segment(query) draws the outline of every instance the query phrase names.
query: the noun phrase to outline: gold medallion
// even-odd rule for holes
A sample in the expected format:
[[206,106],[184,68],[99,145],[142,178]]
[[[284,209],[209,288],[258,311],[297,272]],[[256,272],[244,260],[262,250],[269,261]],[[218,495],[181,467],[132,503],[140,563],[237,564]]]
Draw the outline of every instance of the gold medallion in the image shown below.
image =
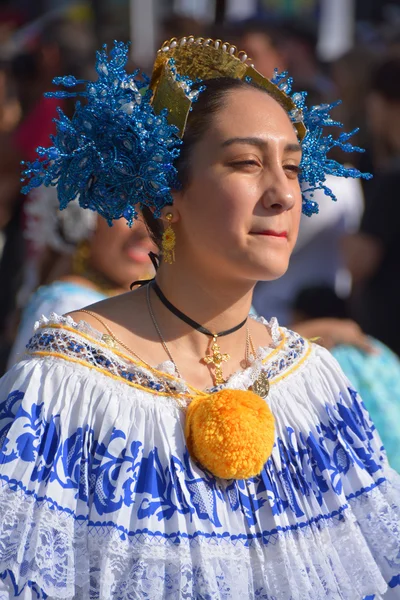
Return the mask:
[[112,335],[108,334],[103,334],[101,340],[104,343],[108,346],[112,348],[117,348],[117,344],[116,341]]
[[249,389],[264,399],[268,396],[270,389],[270,384],[267,376],[265,372],[262,372]]

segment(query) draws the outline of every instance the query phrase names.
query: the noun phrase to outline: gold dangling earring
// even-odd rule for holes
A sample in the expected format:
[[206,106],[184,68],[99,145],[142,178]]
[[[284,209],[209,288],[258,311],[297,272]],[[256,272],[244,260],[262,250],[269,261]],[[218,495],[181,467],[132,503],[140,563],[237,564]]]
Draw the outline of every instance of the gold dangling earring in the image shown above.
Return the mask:
[[171,264],[175,261],[175,251],[176,237],[171,225],[171,221],[173,218],[173,213],[167,213],[165,217],[169,223],[167,228],[164,231],[162,237],[162,249],[163,259],[166,263]]

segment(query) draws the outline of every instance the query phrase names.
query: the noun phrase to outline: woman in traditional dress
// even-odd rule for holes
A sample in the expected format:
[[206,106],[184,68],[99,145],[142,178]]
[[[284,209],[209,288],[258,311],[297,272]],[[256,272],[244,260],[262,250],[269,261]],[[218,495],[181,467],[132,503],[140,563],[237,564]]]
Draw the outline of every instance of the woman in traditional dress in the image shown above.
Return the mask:
[[[318,210],[312,198],[301,196],[299,180],[309,181],[309,188],[323,187],[326,172],[359,177],[325,157],[334,143],[351,150],[346,134],[337,141],[323,134],[323,125],[332,125],[328,106],[306,108],[304,94],[290,94],[290,82],[278,74],[269,82],[230,45],[191,37],[166,43],[157,55],[149,92],[145,91],[146,82],[125,72],[127,47],[117,43],[109,61],[104,49],[97,57],[98,82],[86,86],[87,104],[80,104],[71,123],[61,113],[53,148],[40,150],[41,160],[26,166],[31,186],[57,183],[61,207],[79,195],[80,205],[97,210],[110,221],[122,216],[132,222],[139,207],[163,252],[156,278],[136,291],[111,298],[71,315],[43,319],[27,348],[26,356],[3,377],[0,386],[1,403],[0,589],[2,598],[132,599],[285,600],[333,600],[392,599],[400,597],[400,493],[398,476],[389,466],[380,440],[359,396],[329,353],[275,322],[248,318],[253,288],[257,280],[278,278],[286,269],[297,234],[301,210],[309,214]],[[68,76],[60,82],[69,88],[78,82]]]

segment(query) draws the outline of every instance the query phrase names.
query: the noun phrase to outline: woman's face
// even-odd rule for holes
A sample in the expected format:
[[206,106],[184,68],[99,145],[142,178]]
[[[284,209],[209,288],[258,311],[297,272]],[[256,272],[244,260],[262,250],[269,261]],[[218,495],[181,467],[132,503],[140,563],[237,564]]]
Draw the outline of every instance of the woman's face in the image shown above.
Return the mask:
[[195,145],[191,154],[191,173],[188,184],[184,190],[175,193],[173,209],[177,239],[176,256],[184,257],[193,268],[199,267],[217,270],[217,276],[239,278],[256,281],[276,279],[285,273],[297,237],[301,212],[301,194],[298,178],[301,149],[294,129],[284,109],[266,93],[250,88],[231,91],[226,95],[223,106],[213,117],[210,126],[200,141]]
[[121,219],[113,222],[113,226],[109,227],[107,223],[102,217],[98,217],[96,230],[90,242],[90,262],[91,266],[118,286],[128,289],[131,283],[136,280],[151,277],[153,272],[152,266],[148,254],[156,249],[149,236],[140,216],[130,229],[125,220]]

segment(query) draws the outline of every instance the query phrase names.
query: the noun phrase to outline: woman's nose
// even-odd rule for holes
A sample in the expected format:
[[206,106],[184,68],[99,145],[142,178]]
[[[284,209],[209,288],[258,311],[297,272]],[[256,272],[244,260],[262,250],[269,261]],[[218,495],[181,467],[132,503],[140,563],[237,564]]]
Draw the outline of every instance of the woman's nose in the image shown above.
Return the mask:
[[266,179],[265,189],[263,194],[262,201],[264,208],[269,209],[273,209],[276,211],[284,211],[289,210],[295,205],[296,197],[294,181],[289,179],[282,168],[281,168],[269,173]]

